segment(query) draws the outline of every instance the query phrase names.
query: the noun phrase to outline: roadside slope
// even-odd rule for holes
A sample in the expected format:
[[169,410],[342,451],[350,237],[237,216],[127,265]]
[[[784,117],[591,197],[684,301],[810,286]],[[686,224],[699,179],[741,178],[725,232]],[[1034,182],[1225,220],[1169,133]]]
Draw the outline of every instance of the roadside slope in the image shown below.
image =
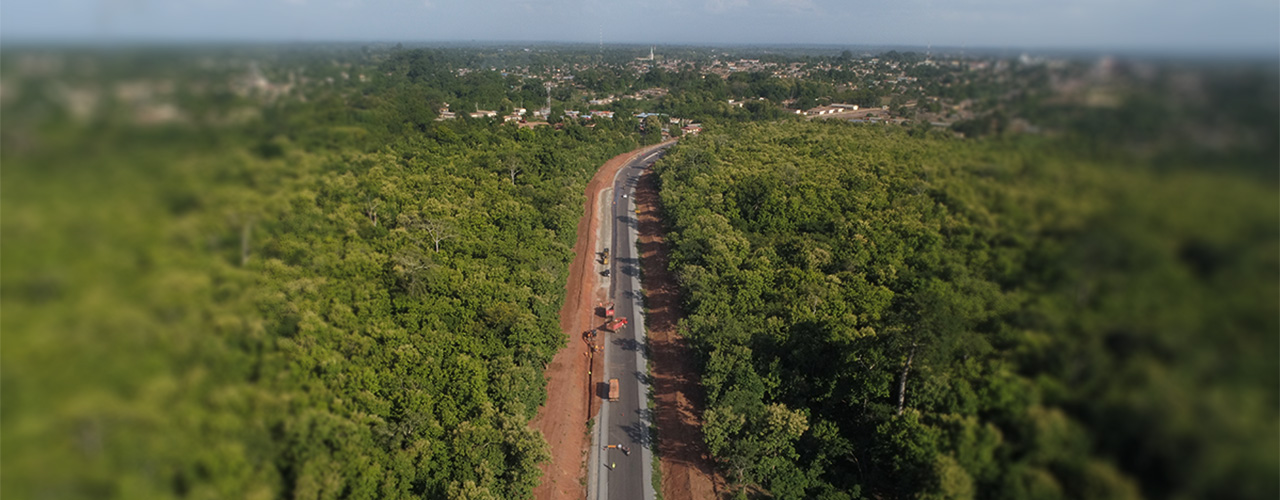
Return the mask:
[[552,460],[542,465],[542,482],[534,491],[535,498],[542,500],[576,500],[585,498],[585,458],[589,444],[586,428],[587,421],[598,409],[598,402],[593,400],[590,393],[590,372],[599,373],[598,367],[589,371],[587,346],[580,340],[582,332],[592,327],[598,281],[594,270],[598,235],[601,222],[598,207],[601,191],[611,186],[615,175],[632,158],[657,146],[647,146],[612,158],[601,167],[587,185],[582,217],[579,221],[574,249],[575,257],[570,267],[566,298],[560,313],[561,328],[569,338],[568,345],[557,353],[544,372],[547,379],[547,401],[529,425],[541,432],[550,446]]
[[685,339],[679,335],[677,324],[683,313],[675,280],[668,267],[668,248],[662,227],[656,175],[650,171],[643,175],[636,189],[636,201],[641,210],[638,214],[640,254],[643,268],[642,281],[648,310],[646,323],[651,354],[651,372],[655,400],[663,499],[668,500],[684,500],[718,498],[726,493],[725,480],[715,472],[711,456],[705,445],[701,430],[704,393],[692,353]]

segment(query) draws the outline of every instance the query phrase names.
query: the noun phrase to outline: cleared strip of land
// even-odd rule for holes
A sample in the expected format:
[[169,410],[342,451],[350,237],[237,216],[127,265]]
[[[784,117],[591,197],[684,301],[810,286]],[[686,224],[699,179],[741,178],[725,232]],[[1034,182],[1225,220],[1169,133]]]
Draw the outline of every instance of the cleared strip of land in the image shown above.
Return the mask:
[[613,157],[601,167],[587,185],[582,217],[578,223],[574,257],[566,286],[567,294],[560,315],[561,328],[569,337],[568,345],[558,352],[546,369],[548,399],[530,425],[543,434],[550,446],[552,460],[542,465],[543,481],[534,491],[535,498],[542,500],[579,500],[586,496],[585,465],[589,442],[585,425],[599,407],[599,402],[592,398],[590,390],[592,373],[598,373],[602,359],[596,358],[594,367],[588,367],[588,348],[580,339],[582,332],[591,329],[599,284],[598,277],[594,270],[601,218],[597,209],[602,191],[611,186],[617,172],[633,157],[651,151],[655,146],[649,146]]
[[705,397],[693,355],[686,341],[678,332],[678,320],[683,317],[676,280],[668,268],[668,249],[662,223],[656,175],[648,171],[641,179],[636,190],[636,201],[640,209],[637,215],[639,223],[639,246],[647,308],[646,324],[651,355],[651,372],[655,401],[663,496],[664,500],[684,500],[716,498],[727,495],[724,479],[715,472],[712,459],[702,437],[701,420]]

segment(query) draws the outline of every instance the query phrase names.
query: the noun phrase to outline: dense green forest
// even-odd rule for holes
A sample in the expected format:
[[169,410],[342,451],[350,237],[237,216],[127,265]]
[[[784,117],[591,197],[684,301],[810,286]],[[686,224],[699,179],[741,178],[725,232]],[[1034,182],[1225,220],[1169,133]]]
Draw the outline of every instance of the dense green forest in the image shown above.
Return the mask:
[[1145,156],[1081,146],[1067,138],[1011,136],[969,141],[934,132],[885,126],[809,122],[722,127],[681,141],[659,166],[662,199],[674,246],[672,258],[689,315],[682,325],[700,359],[708,397],[704,431],[705,441],[741,494],[762,490],[777,498],[986,498],[995,499],[1274,498],[1280,494],[1280,380],[1277,375],[1280,255],[1278,193],[1269,167],[1231,168],[1206,161],[1195,167],[1154,168]]
[[604,160],[638,145],[634,134],[605,127],[530,130],[483,121],[433,122],[432,99],[454,89],[405,75],[389,75],[364,85],[254,104],[258,117],[239,124],[217,120],[218,114],[255,101],[226,92],[186,97],[185,110],[211,105],[195,122],[150,127],[127,123],[119,113],[79,122],[32,95],[7,107],[2,158],[3,304],[3,479],[0,495],[6,498],[527,498],[539,480],[538,464],[548,458],[546,442],[528,423],[545,397],[543,367],[566,341],[557,323],[585,183]]
[[[0,54],[0,303],[0,397],[0,496],[19,498],[527,498],[547,455],[544,439],[526,425],[545,396],[542,368],[565,341],[556,323],[584,185],[603,160],[701,121],[706,133],[683,139],[659,170],[689,317],[684,326],[702,360],[709,397],[706,441],[743,493],[789,498],[1205,498],[1277,497],[1277,312],[1276,73],[1274,62],[1199,66],[1135,61],[1014,59],[919,53],[663,47],[656,60],[637,60],[649,47],[493,45],[489,46],[310,45],[7,46]],[[891,125],[810,124],[800,111],[835,102],[861,106]],[[586,118],[589,110],[616,112],[615,118]]]

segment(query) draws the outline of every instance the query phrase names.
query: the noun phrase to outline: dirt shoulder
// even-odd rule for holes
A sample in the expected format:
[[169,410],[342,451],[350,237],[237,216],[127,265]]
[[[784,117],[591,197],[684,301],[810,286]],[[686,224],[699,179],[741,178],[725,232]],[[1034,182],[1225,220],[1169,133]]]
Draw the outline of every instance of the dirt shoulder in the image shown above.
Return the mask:
[[599,208],[601,191],[611,186],[617,172],[634,156],[652,150],[651,146],[616,156],[604,164],[587,185],[583,211],[577,229],[577,238],[574,248],[575,258],[571,264],[565,301],[560,313],[561,328],[569,337],[568,345],[557,353],[545,370],[548,398],[529,425],[542,433],[550,446],[551,461],[542,465],[542,482],[534,491],[535,498],[541,500],[578,500],[586,497],[585,464],[590,441],[587,432],[587,421],[599,410],[599,402],[591,397],[592,376],[601,373],[602,358],[596,356],[593,368],[589,366],[589,349],[582,339],[582,333],[593,326],[595,305],[602,290],[595,270],[601,220]]
[[655,400],[663,496],[664,500],[685,500],[727,497],[724,478],[716,474],[711,456],[704,443],[701,428],[705,397],[695,360],[686,339],[680,336],[677,326],[683,315],[675,279],[668,268],[668,247],[662,225],[656,175],[647,171],[636,186],[636,201],[639,207],[639,243],[647,310],[646,325],[650,347],[652,384]]

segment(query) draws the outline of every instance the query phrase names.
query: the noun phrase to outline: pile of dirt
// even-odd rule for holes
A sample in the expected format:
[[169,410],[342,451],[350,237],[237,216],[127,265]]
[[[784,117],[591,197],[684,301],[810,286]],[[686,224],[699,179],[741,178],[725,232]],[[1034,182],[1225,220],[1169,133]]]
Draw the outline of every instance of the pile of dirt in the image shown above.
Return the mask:
[[643,277],[642,283],[648,309],[646,324],[651,354],[652,387],[654,391],[661,463],[663,497],[667,500],[684,500],[728,497],[724,478],[715,472],[712,458],[704,442],[701,428],[705,397],[695,360],[686,339],[680,336],[677,326],[683,313],[675,280],[668,267],[668,249],[662,225],[656,175],[647,171],[638,182],[635,198],[639,208],[639,243]]

